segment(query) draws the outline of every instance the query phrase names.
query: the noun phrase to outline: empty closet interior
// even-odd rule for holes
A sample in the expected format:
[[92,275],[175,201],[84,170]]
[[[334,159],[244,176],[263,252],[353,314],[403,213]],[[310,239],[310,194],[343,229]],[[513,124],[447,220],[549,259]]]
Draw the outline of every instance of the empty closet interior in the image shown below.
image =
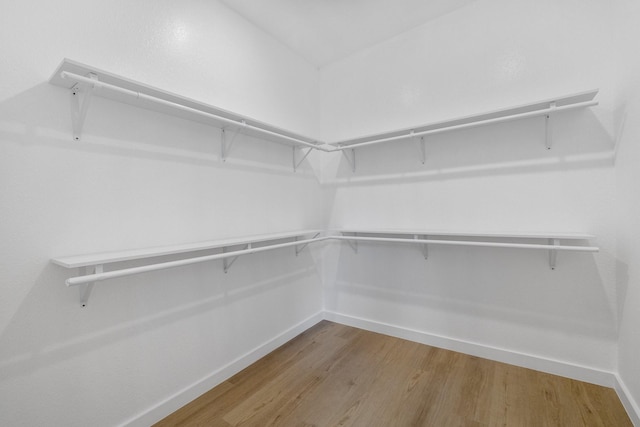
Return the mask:
[[63,4],[7,1],[0,18],[4,64],[0,86],[0,224],[3,262],[0,269],[0,425],[152,425],[305,331],[349,326],[614,389],[634,425],[640,425],[640,272],[639,219],[640,57],[636,51],[640,3],[628,0],[578,2],[486,0],[373,2],[275,1],[102,2],[69,0]]

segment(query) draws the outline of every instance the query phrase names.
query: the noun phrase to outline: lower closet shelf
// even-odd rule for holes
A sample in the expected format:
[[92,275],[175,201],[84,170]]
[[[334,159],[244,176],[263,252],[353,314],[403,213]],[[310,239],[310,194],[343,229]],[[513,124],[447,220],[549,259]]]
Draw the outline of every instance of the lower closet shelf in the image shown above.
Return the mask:
[[573,242],[578,241],[587,241],[595,237],[589,234],[567,232],[563,233],[551,232],[542,233],[510,232],[496,232],[492,233],[432,230],[405,230],[383,229],[376,230],[354,229],[340,229],[333,232],[342,234],[332,238],[346,241],[357,253],[357,242],[407,243],[420,245],[425,259],[428,259],[428,245],[468,246],[521,249],[549,250],[549,263],[551,270],[556,269],[557,251],[594,252],[598,252],[599,248],[595,246],[586,246],[566,243],[561,245],[561,240]]
[[[544,250],[549,250],[549,262],[551,269],[555,269],[558,251],[599,252],[599,247],[574,244],[575,242],[593,239],[593,235],[581,233],[488,233],[432,230],[356,229],[342,229],[329,232],[318,230],[305,230],[197,243],[164,247],[54,258],[51,262],[66,268],[83,268],[85,274],[65,280],[68,286],[79,286],[81,306],[86,306],[94,284],[99,281],[216,260],[222,260],[225,274],[239,256],[294,246],[296,257],[308,244],[328,240],[346,241],[357,252],[357,242],[404,243],[420,245],[425,259],[428,259],[428,245],[445,245]],[[193,253],[220,248],[221,251],[213,254],[201,255],[196,254],[192,257],[178,260],[152,263],[142,266],[119,269],[104,272],[104,265],[125,261],[147,259],[170,255]]]
[[[301,230],[303,231],[281,233],[180,245],[137,250],[103,253],[55,258],[51,260],[55,264],[68,268],[85,268],[85,274],[77,277],[66,279],[67,286],[80,286],[80,298],[82,306],[86,306],[95,282],[153,271],[177,267],[215,260],[222,260],[225,274],[239,256],[287,247],[295,247],[296,256],[310,243],[326,239],[320,236],[321,230]],[[180,260],[163,262],[105,272],[103,268],[104,265],[118,262],[151,258],[163,256],[190,253],[221,248],[222,253],[196,256]],[[233,250],[229,249],[240,246],[244,248]]]

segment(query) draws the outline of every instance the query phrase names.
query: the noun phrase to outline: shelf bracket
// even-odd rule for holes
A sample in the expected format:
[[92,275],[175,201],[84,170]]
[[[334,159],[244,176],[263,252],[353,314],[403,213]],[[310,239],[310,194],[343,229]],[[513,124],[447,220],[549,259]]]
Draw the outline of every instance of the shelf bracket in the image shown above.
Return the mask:
[[[91,283],[84,284],[79,286],[80,303],[82,307],[86,307],[94,286],[96,282],[89,282]],[[85,275],[103,273],[103,265],[102,264],[91,267],[85,267]]]
[[[354,172],[355,174],[356,168],[356,162],[355,149],[341,149],[342,153],[351,167],[353,173]],[[351,152],[351,155],[347,154],[347,150]]]
[[[556,266],[557,256],[557,250],[553,249],[549,249],[549,263],[551,270],[555,270]],[[549,239],[549,245],[558,246],[560,245],[560,239]]]
[[[550,150],[552,147],[552,129],[551,112],[549,112],[549,113],[545,115],[545,142],[547,150]],[[556,102],[552,102],[551,101],[549,109],[554,110],[556,107]]]
[[[425,243],[424,242],[421,246],[421,250],[425,260],[429,259],[428,258],[428,245]],[[424,236],[414,235],[414,240],[418,240],[422,239],[423,240],[427,240],[428,238],[428,236]]]
[[236,140],[236,139],[242,128],[246,126],[246,121],[242,119],[241,123],[242,127],[235,130],[229,141],[227,141],[226,129],[224,128],[221,129],[221,158],[224,163],[227,159],[232,147]]
[[[238,255],[233,257],[227,258],[223,258],[223,269],[225,274],[227,273],[230,268],[235,262],[239,257],[241,255]],[[250,249],[251,249],[252,246],[249,242],[243,250]],[[225,253],[227,252],[227,248],[223,246],[222,252]]]
[[[346,240],[347,243],[357,255],[358,252],[358,242],[356,241]],[[357,233],[353,233],[353,237],[357,237]],[[350,237],[348,236],[347,236],[343,233],[342,232],[343,236]]]
[[299,167],[306,158],[311,152],[314,148],[308,148],[308,149],[304,154],[300,160],[296,160],[296,153],[298,150],[303,151],[305,150],[299,148],[295,146],[292,147],[293,153],[292,159],[293,165],[293,171],[296,172],[298,167]]
[[[86,85],[84,91],[80,91],[80,85],[76,84],[71,89],[71,113],[73,133],[73,137],[76,141],[80,140],[81,135],[87,113],[93,95],[94,85]],[[93,73],[89,73],[88,76],[90,79],[98,81],[97,75]],[[84,92],[84,96],[80,96],[82,92]]]
[[[424,165],[426,161],[426,150],[424,136],[421,136],[417,141],[421,156],[421,163]],[[415,132],[416,131],[412,130],[410,132],[410,137],[411,141],[416,141]]]
[[[306,247],[312,242],[308,242],[304,244],[300,246],[301,245],[297,245],[293,248],[295,248],[295,256],[298,256]],[[321,233],[317,233],[313,236],[312,240],[313,239],[317,238],[320,234]],[[295,238],[295,240],[296,242],[299,238],[297,235]]]

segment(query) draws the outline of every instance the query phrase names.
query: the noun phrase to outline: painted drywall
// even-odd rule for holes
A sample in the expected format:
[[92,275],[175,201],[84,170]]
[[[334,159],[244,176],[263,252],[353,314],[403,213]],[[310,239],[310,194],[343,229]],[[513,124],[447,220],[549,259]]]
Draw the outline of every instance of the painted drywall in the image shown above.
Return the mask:
[[617,243],[618,260],[617,267],[617,281],[625,296],[625,303],[621,308],[621,322],[619,342],[619,376],[636,413],[636,422],[640,423],[640,348],[640,269],[640,225],[637,220],[640,216],[640,199],[638,188],[640,173],[638,166],[640,159],[640,123],[640,58],[637,54],[637,44],[640,34],[637,23],[640,18],[640,2],[624,0],[616,3],[616,45],[619,54],[618,87],[619,105],[616,110],[617,136],[616,158],[617,198],[619,213]]
[[51,257],[167,245],[319,227],[324,225],[323,196],[308,162],[296,175],[291,171],[291,148],[239,136],[227,163],[221,161],[218,129],[94,97],[81,142],[72,141],[68,91],[46,82],[60,62],[65,57],[302,133],[316,134],[317,70],[216,1],[109,1],[49,1],[3,1],[0,23],[0,187],[0,258],[0,426],[113,426],[135,417],[321,311],[321,283],[311,250],[295,257],[292,248],[239,258],[227,275],[216,262],[102,282],[97,285],[85,310],[79,306],[77,289],[65,288],[64,279],[80,273],[50,264]]
[[596,234],[599,254],[561,253],[556,271],[550,271],[547,252],[481,248],[431,247],[426,261],[418,248],[395,245],[361,244],[356,255],[347,245],[336,245],[328,256],[335,261],[324,299],[327,311],[460,341],[469,342],[607,372],[615,371],[620,308],[624,297],[616,278],[616,227],[614,149],[611,127],[613,103],[612,7],[607,1],[476,1],[445,16],[321,70],[321,115],[324,138],[336,140],[458,117],[600,87],[599,107],[560,114],[552,118],[553,150],[545,150],[545,119],[536,118],[426,137],[427,162],[421,165],[418,144],[405,142],[363,148],[356,152],[357,173],[353,173],[340,155],[326,158],[322,184],[336,193],[331,208],[331,226],[363,229],[390,228],[485,231],[576,231]]

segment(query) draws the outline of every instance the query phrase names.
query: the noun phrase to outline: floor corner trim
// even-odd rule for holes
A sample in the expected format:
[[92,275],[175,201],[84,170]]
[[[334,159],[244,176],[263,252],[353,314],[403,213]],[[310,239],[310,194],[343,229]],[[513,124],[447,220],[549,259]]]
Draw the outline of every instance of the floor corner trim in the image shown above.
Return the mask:
[[615,373],[594,368],[570,363],[565,361],[556,360],[502,348],[493,347],[482,344],[439,335],[367,319],[330,311],[324,311],[324,318],[330,321],[420,343],[441,348],[518,366],[582,381],[598,385],[615,388],[618,383]]
[[634,426],[640,427],[640,406],[634,400],[631,393],[622,379],[619,374],[615,374],[615,380],[616,380],[614,388],[632,422]]
[[121,427],[139,427],[152,425],[221,383],[279,347],[324,319],[324,312],[320,311],[253,349],[203,378],[188,386],[162,401],[120,424]]

